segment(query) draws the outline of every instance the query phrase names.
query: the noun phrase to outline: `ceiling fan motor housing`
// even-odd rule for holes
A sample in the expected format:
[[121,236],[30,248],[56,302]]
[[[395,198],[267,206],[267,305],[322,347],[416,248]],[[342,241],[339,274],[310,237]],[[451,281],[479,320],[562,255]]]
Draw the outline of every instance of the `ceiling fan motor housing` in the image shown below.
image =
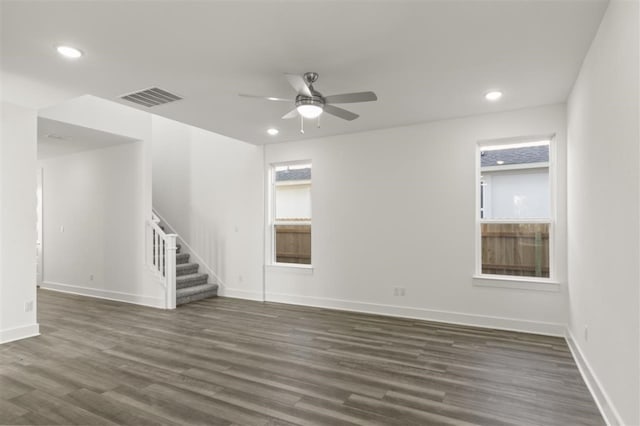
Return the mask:
[[295,102],[296,107],[303,105],[314,105],[323,108],[325,104],[324,98],[318,94],[314,94],[313,96],[297,95]]

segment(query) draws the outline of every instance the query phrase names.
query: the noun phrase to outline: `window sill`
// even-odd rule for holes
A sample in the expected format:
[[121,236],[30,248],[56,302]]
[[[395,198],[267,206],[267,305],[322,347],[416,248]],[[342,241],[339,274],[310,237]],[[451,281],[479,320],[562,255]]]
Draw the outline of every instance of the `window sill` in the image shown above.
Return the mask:
[[487,275],[473,275],[473,285],[479,287],[487,287],[524,290],[551,292],[560,292],[561,288],[560,282],[554,280],[529,277],[514,277]]
[[307,275],[312,275],[314,269],[312,265],[298,264],[279,263],[277,264],[270,264],[266,265],[266,270],[281,271],[288,271],[302,274]]

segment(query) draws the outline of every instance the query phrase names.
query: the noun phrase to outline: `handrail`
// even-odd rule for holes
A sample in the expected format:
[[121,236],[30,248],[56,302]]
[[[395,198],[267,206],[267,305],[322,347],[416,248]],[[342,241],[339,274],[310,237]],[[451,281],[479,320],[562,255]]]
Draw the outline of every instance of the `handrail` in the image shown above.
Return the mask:
[[147,220],[146,257],[147,264],[157,279],[162,282],[165,289],[165,309],[175,309],[176,305],[176,254],[177,250],[176,241],[177,234],[166,234],[160,226],[158,217],[152,214],[152,218]]

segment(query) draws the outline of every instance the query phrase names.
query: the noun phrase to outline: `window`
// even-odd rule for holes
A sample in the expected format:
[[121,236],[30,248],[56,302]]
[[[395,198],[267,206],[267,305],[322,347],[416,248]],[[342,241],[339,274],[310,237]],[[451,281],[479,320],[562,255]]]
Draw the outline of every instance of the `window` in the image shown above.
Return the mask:
[[479,261],[478,272],[482,274],[546,278],[551,278],[551,268],[550,263],[553,222],[550,171],[551,138],[536,138],[523,141],[480,143],[478,149],[479,177],[478,214]]
[[272,169],[272,215],[273,259],[274,263],[311,265],[311,162],[274,165]]

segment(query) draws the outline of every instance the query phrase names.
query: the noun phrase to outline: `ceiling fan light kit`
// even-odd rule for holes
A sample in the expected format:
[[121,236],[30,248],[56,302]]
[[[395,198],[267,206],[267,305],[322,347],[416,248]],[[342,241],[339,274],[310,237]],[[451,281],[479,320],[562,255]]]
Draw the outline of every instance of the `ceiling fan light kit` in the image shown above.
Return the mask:
[[300,103],[299,105],[296,101],[297,104],[296,109],[299,114],[304,118],[313,119],[318,117],[322,114],[323,110],[323,105],[319,104],[307,103]]
[[317,81],[319,76],[316,72],[307,72],[301,76],[296,74],[284,74],[288,81],[297,93],[295,100],[291,100],[274,97],[268,97],[240,94],[240,96],[247,97],[265,99],[271,101],[284,101],[293,102],[295,106],[293,110],[284,115],[282,119],[289,119],[297,116],[301,116],[301,133],[304,133],[303,128],[303,118],[313,119],[318,118],[325,112],[345,120],[351,121],[359,117],[359,115],[344,109],[337,107],[332,104],[343,103],[350,103],[376,101],[377,97],[374,92],[363,92],[339,94],[325,97],[312,86]]

